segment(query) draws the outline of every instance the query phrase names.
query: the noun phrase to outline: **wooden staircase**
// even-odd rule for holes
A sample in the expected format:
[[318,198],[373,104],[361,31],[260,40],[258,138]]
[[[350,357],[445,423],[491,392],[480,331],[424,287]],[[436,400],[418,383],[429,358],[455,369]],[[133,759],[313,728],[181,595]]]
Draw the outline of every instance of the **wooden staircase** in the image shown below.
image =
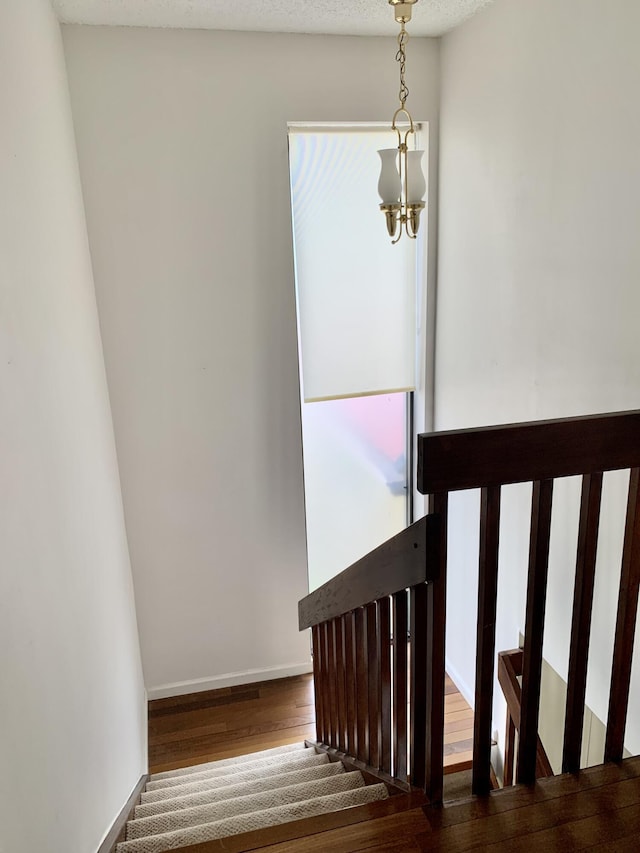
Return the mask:
[[[274,748],[306,737],[309,742],[315,738],[315,714],[313,680],[308,674],[296,677],[152,701],[149,705],[149,737],[150,769],[153,774],[164,774],[184,768],[185,775],[200,768],[204,770],[208,762],[229,759],[257,750]],[[299,838],[332,828],[342,828],[380,817],[388,817],[427,803],[424,793],[404,790],[392,783],[388,785],[389,798],[383,801],[300,821],[228,838],[221,842],[211,841],[178,849],[195,850],[257,848],[262,845]],[[445,716],[448,733],[445,760],[451,772],[448,778],[453,786],[460,778],[460,770],[468,772],[470,761],[470,740],[473,730],[473,713],[451,680],[447,678]],[[363,771],[368,784],[377,784],[381,779]],[[347,760],[347,770],[360,770],[359,766]],[[149,809],[136,809],[136,815],[145,817]]]
[[377,780],[369,780],[358,770],[331,760],[303,742],[152,775],[147,782],[141,799],[126,827],[125,839],[117,845],[116,853],[159,853],[320,815],[385,800],[389,797],[387,786]]
[[181,849],[181,853],[239,853],[258,850],[268,853],[351,853],[358,850],[374,853],[463,853],[482,850],[498,853],[533,853],[540,850],[551,853],[587,850],[591,853],[637,853],[640,822],[640,758],[635,757],[618,764],[607,764],[570,774],[543,779],[530,786],[517,786],[494,791],[484,797],[470,797],[438,807],[425,804],[423,794],[398,795],[382,802]]
[[[418,487],[428,498],[429,514],[299,603],[300,630],[311,628],[314,654],[315,747],[388,785],[396,794],[384,801],[180,849],[190,853],[250,850],[295,853],[315,851],[436,851],[451,853],[477,849],[503,851],[640,850],[640,758],[623,759],[640,580],[640,411],[430,434],[418,437]],[[447,613],[447,553],[449,493],[469,489],[480,490],[479,561],[475,703],[469,795],[453,803],[445,802],[445,632]],[[549,778],[538,733],[543,642],[554,480],[577,475],[582,478],[563,756],[564,775]],[[630,470],[603,766],[579,769],[603,473],[623,469]],[[518,747],[508,758],[506,780],[519,783],[498,791],[492,790],[491,746],[501,502],[503,485],[532,483],[530,542],[524,644],[500,660],[507,674],[501,681],[509,706],[508,732],[518,729]]]

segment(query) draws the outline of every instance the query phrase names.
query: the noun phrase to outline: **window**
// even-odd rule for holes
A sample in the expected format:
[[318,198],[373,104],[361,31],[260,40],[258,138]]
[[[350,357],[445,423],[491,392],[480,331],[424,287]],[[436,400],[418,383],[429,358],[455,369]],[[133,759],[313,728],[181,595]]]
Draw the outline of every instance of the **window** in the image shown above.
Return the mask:
[[380,163],[377,150],[393,144],[389,130],[378,127],[316,127],[290,126],[289,140],[302,403],[303,444],[310,589],[314,589],[404,527],[410,515],[407,456],[413,392],[416,386],[417,266],[416,241],[405,239],[393,247],[387,234],[376,191]]

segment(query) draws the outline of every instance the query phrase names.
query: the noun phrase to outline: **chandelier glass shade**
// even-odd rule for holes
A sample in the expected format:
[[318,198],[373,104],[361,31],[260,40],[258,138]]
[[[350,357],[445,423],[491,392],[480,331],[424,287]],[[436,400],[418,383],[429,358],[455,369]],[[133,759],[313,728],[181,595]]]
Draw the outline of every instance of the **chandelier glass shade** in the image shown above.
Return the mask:
[[404,233],[413,240],[417,237],[420,221],[420,215],[425,206],[426,183],[420,162],[425,151],[409,148],[410,139],[415,141],[415,130],[413,118],[405,106],[409,91],[405,81],[406,47],[408,36],[404,25],[411,19],[411,9],[417,0],[388,0],[394,8],[395,17],[401,27],[398,39],[398,50],[396,56],[400,69],[399,107],[394,114],[391,128],[397,135],[397,147],[378,151],[381,161],[381,170],[377,189],[381,199],[380,210],[384,213],[388,233],[395,245]]

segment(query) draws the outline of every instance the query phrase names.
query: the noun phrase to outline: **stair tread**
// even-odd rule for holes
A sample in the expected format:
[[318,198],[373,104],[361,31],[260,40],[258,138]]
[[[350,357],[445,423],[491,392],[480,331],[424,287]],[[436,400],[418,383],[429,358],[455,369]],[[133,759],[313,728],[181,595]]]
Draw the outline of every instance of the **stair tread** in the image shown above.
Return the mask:
[[242,755],[231,758],[221,759],[197,765],[151,774],[150,778],[151,782],[178,777],[196,772],[225,767],[231,767],[249,762],[288,754],[304,750],[306,747],[304,742],[289,744]]
[[243,763],[210,767],[206,769],[201,769],[203,765],[194,765],[188,773],[173,777],[151,780],[147,784],[147,791],[152,791],[179,786],[188,782],[209,779],[214,779],[231,775],[237,772],[246,772],[279,766],[284,762],[289,763],[304,762],[305,758],[316,754],[314,748],[308,748],[299,751],[249,760]]
[[345,773],[345,767],[339,762],[333,762],[329,761],[289,772],[277,773],[237,784],[213,788],[181,796],[138,805],[135,809],[135,819],[147,817],[171,811],[177,811],[199,805],[218,802],[251,793],[255,793],[277,787],[281,787],[334,776]]
[[364,787],[365,782],[361,772],[353,772],[325,778],[248,794],[220,802],[196,806],[179,811],[172,811],[145,818],[138,818],[128,822],[126,840],[157,834],[170,832],[174,830],[213,822],[234,816],[299,802]]
[[[209,790],[259,778],[274,774],[274,765],[248,770],[243,770],[220,777],[209,777],[201,778],[176,786],[147,791],[143,793],[141,799],[141,803],[154,802],[195,792]],[[328,756],[317,754],[312,750],[305,750],[305,754],[295,759],[289,758],[281,764],[277,765],[278,772],[282,772],[329,763]],[[311,755],[305,755],[308,751]]]

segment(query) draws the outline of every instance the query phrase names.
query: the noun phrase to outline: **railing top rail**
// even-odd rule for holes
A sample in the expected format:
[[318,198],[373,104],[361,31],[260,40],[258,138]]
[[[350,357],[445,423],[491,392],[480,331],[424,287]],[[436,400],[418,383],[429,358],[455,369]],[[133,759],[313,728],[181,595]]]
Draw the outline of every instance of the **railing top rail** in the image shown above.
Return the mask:
[[640,466],[640,410],[605,414],[429,433],[418,436],[418,488],[421,493],[428,494],[593,473]]
[[435,547],[434,525],[436,516],[425,516],[368,554],[299,602],[299,629],[303,630],[337,617],[384,597],[426,581],[429,569],[436,564],[427,557],[428,551]]

